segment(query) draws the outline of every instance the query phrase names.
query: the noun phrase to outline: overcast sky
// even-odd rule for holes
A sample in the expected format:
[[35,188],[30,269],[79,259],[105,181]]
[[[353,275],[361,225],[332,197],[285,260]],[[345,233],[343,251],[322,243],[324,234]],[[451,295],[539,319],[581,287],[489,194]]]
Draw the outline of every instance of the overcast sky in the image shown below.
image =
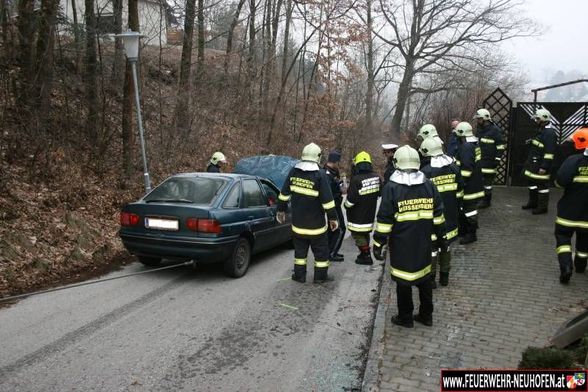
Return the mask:
[[505,51],[513,56],[523,69],[528,71],[528,76],[531,82],[529,87],[538,87],[549,84],[549,79],[556,71],[561,70],[568,72],[574,70],[579,70],[588,77],[588,22],[588,0],[525,0],[524,8],[529,16],[544,26],[545,33],[539,37],[517,39],[503,45]]

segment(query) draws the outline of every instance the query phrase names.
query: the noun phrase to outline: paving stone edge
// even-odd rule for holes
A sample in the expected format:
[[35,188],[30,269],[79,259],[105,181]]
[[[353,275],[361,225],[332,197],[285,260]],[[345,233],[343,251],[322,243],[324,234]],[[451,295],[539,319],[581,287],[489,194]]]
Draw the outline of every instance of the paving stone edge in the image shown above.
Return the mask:
[[390,293],[390,279],[385,279],[385,274],[386,266],[384,265],[381,272],[379,288],[377,295],[377,307],[370,342],[370,346],[362,383],[361,391],[366,392],[376,392],[380,390],[381,375],[380,370],[384,352],[386,316],[386,312],[387,304],[383,303],[382,299],[388,298]]

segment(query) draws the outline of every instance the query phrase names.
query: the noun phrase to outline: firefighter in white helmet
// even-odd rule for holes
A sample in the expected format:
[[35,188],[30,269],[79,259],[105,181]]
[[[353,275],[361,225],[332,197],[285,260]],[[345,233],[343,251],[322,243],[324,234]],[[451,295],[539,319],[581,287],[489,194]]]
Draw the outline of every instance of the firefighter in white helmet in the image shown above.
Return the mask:
[[460,122],[456,128],[456,132],[459,142],[458,152],[455,160],[460,168],[464,183],[463,206],[459,231],[461,237],[460,244],[468,244],[477,241],[478,217],[478,206],[479,202],[485,195],[483,185],[483,180],[481,168],[481,150],[478,143],[478,139],[474,136],[472,126],[467,122]]
[[[387,185],[383,189],[373,240],[373,251],[375,259],[384,260],[383,247],[388,244],[390,251],[390,271],[392,279],[397,283],[398,316],[392,317],[392,323],[409,328],[413,328],[413,320],[432,327],[433,300],[432,296],[431,255],[433,249],[432,234],[441,240],[439,247],[444,250],[448,250],[445,240],[445,221],[441,196],[431,181],[427,179],[423,173],[419,171],[420,161],[418,152],[410,146],[403,146],[397,150],[394,156],[396,169]],[[420,301],[419,313],[413,317],[412,286],[418,286]]]
[[207,172],[216,173],[220,173],[221,171],[222,164],[226,164],[227,162],[225,155],[221,152],[217,150],[212,156],[209,162],[206,170]]
[[[318,145],[312,143],[304,147],[300,162],[291,170],[285,181],[279,197],[277,220],[281,223],[285,222],[285,213],[288,208],[288,202],[291,201],[293,241],[295,251],[294,258],[294,272],[292,276],[292,280],[302,283],[306,282],[307,258],[309,246],[312,250],[314,255],[314,283],[320,283],[328,280],[329,252],[327,233],[329,229],[333,231],[338,230],[338,221],[335,204],[326,174],[320,168],[321,150]],[[325,212],[328,217],[328,223],[325,217]]]
[[[429,158],[429,162],[420,169],[426,177],[430,179],[436,187],[442,198],[444,207],[444,214],[446,221],[446,229],[447,233],[445,239],[450,244],[458,238],[458,224],[463,198],[463,183],[460,171],[453,158],[444,154],[443,146],[439,140],[434,138],[430,138],[423,141],[420,148],[421,155]],[[440,277],[439,281],[442,286],[448,286],[451,258],[451,254],[448,248],[447,251],[438,252],[434,252],[433,257],[432,272],[433,282],[435,281],[437,260],[439,261]],[[436,236],[432,240],[437,241]],[[437,286],[434,282],[433,287]]]
[[547,213],[549,200],[549,181],[557,144],[557,136],[554,128],[550,126],[551,119],[551,115],[549,111],[545,109],[538,109],[533,118],[537,125],[536,132],[532,139],[527,140],[527,144],[531,145],[524,169],[524,175],[527,177],[529,186],[529,198],[527,204],[522,207],[524,209],[531,209],[534,215]]
[[478,139],[482,155],[481,158],[481,167],[484,183],[484,189],[485,195],[479,206],[481,208],[486,208],[491,206],[492,194],[492,189],[497,170],[498,165],[506,148],[506,143],[504,139],[502,130],[492,120],[490,112],[486,109],[478,109],[474,117],[477,123],[476,135]]

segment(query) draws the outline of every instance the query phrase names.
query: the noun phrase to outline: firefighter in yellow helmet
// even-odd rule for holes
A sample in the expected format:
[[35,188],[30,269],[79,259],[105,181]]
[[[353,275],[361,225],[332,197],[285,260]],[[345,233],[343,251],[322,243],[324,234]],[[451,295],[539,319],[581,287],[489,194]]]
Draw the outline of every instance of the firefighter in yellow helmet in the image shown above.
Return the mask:
[[366,152],[362,151],[354,157],[355,174],[352,176],[344,205],[347,211],[348,228],[360,252],[355,261],[356,264],[369,265],[373,264],[370,249],[370,236],[373,228],[378,198],[380,196],[381,180],[379,176],[373,171],[371,159],[370,155]]
[[221,171],[222,164],[226,164],[226,159],[225,155],[221,152],[217,150],[212,156],[209,162],[206,170],[207,172],[216,173],[220,173]]
[[[338,229],[338,221],[335,207],[336,207],[326,174],[320,168],[321,150],[318,145],[311,143],[303,148],[301,160],[290,172],[284,183],[279,198],[277,220],[282,224],[285,220],[285,213],[288,208],[288,202],[291,201],[293,241],[295,250],[294,270],[292,280],[302,283],[306,282],[307,258],[309,246],[312,249],[314,256],[314,282],[319,283],[330,280],[328,276],[329,258],[329,249],[327,235],[329,228],[333,231]],[[328,225],[325,217],[325,212],[328,217]]]

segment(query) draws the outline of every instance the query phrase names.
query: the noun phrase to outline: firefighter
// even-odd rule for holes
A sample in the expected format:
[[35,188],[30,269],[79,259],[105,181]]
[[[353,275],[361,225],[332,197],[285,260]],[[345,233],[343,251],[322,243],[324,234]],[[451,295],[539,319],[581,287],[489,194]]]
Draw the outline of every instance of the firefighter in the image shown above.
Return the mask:
[[373,227],[377,205],[378,197],[380,196],[381,180],[379,176],[373,171],[370,154],[362,150],[354,159],[354,163],[356,168],[356,173],[351,179],[350,185],[347,194],[347,198],[344,205],[347,211],[348,228],[360,252],[355,261],[356,264],[367,265],[373,265],[370,249],[370,237]]
[[[439,140],[435,138],[430,138],[423,141],[420,148],[421,154],[430,158],[430,163],[424,166],[421,170],[425,176],[431,180],[436,187],[442,198],[444,209],[444,215],[446,222],[446,235],[445,239],[448,245],[453,242],[458,238],[458,222],[463,196],[463,183],[460,170],[452,157],[444,154],[443,150],[443,146]],[[439,262],[440,276],[439,281],[442,286],[448,286],[451,258],[450,248],[437,254],[433,253],[432,271],[433,285],[435,289],[436,266],[437,258]],[[433,241],[438,240],[434,236]]]
[[[295,252],[294,272],[291,279],[301,283],[306,283],[306,272],[308,248],[311,247],[314,257],[314,283],[320,283],[330,280],[328,276],[329,258],[329,252],[327,234],[329,228],[334,232],[338,227],[336,208],[326,175],[320,169],[321,150],[318,145],[311,143],[303,148],[301,160],[290,172],[284,184],[279,197],[277,220],[282,224],[285,220],[285,213],[288,207],[288,202],[291,200],[293,241]],[[329,220],[328,225],[325,219],[325,211]]]
[[582,128],[573,134],[572,139],[577,150],[584,150],[582,154],[573,155],[567,158],[557,172],[556,186],[564,188],[564,193],[557,206],[557,215],[555,223],[555,233],[558,259],[560,267],[560,282],[565,284],[569,282],[572,274],[572,253],[571,240],[574,233],[576,234],[576,251],[574,261],[574,265],[577,273],[583,273],[586,269],[588,257],[588,128]]
[[329,261],[338,262],[344,261],[344,256],[339,253],[345,233],[345,223],[342,208],[342,202],[343,198],[342,193],[342,181],[340,177],[339,167],[339,163],[341,159],[341,153],[335,150],[329,153],[327,161],[324,167],[324,171],[328,180],[329,184],[335,203],[339,229],[333,231],[329,231],[327,236],[329,245]]
[[502,130],[493,122],[489,111],[483,108],[478,110],[474,116],[477,123],[476,135],[478,139],[482,154],[481,164],[484,184],[484,189],[485,195],[478,208],[487,208],[491,206],[492,196],[492,187],[497,173],[496,169],[501,160],[503,153],[506,148],[506,144],[504,140]]
[[448,135],[447,146],[447,155],[454,157],[456,156],[459,144],[458,139],[455,133],[455,129],[460,120],[456,119],[452,119],[450,123],[451,131],[450,129],[450,134]]
[[429,138],[436,138],[440,140],[441,140],[439,136],[435,126],[432,124],[426,124],[422,126],[417,134],[417,141],[421,141],[421,142]]
[[549,111],[545,109],[538,109],[533,117],[538,127],[533,138],[527,140],[527,144],[530,144],[530,150],[525,164],[524,175],[527,177],[529,186],[529,198],[527,204],[521,207],[524,209],[531,209],[534,215],[547,213],[549,200],[549,185],[550,175],[557,143],[557,138],[555,130],[550,125],[551,119],[551,115]]
[[212,156],[207,166],[206,172],[216,173],[220,173],[221,171],[222,164],[226,164],[227,163],[225,155],[221,152],[217,150]]
[[478,205],[480,200],[485,196],[483,184],[483,180],[481,168],[481,150],[478,144],[478,140],[473,134],[472,126],[467,122],[460,122],[455,129],[460,143],[456,158],[457,163],[460,168],[464,184],[463,207],[460,219],[461,223],[459,230],[461,238],[460,244],[468,244],[477,241],[478,215]]
[[394,154],[398,148],[398,145],[391,143],[386,143],[381,145],[383,150],[383,153],[387,160],[384,175],[383,182],[383,186],[389,181],[390,177],[395,170],[393,160]]
[[[396,169],[389,182],[383,189],[381,202],[378,213],[373,243],[373,251],[376,259],[384,260],[383,247],[388,245],[390,252],[390,271],[392,279],[396,281],[398,315],[392,318],[392,323],[409,328],[413,328],[413,320],[432,327],[433,299],[431,269],[431,253],[433,249],[432,234],[437,236],[439,248],[446,251],[445,232],[445,222],[441,197],[433,184],[419,171],[420,163],[418,151],[409,146],[402,146],[394,155]],[[412,286],[417,286],[419,291],[420,307],[418,314],[413,317]]]

